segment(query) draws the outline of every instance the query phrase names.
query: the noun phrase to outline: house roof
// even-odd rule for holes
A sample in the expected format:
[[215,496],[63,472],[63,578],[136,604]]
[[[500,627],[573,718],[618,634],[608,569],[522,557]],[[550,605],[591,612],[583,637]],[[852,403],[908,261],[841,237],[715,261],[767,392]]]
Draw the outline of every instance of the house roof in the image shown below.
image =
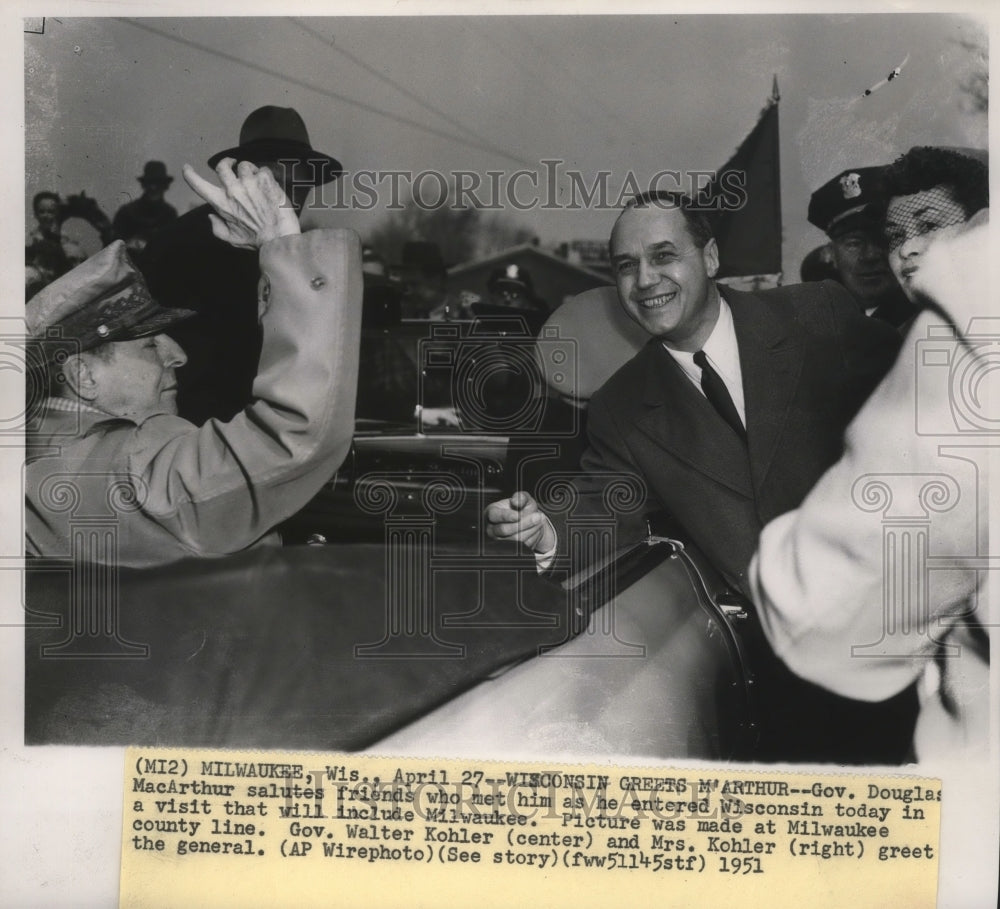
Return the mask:
[[607,275],[570,262],[531,243],[523,243],[486,256],[453,266],[447,270],[449,277],[463,275],[485,267],[495,267],[512,259],[524,256],[534,257],[554,267],[589,277],[603,284],[608,284],[609,280]]
[[612,283],[609,276],[573,263],[531,244],[520,244],[475,260],[460,264],[449,269],[447,279],[450,292],[470,291],[484,298],[489,297],[488,284],[489,276],[498,267],[516,264],[530,275],[531,283],[536,297],[543,301],[549,310],[553,310],[570,297],[596,287],[607,286]]

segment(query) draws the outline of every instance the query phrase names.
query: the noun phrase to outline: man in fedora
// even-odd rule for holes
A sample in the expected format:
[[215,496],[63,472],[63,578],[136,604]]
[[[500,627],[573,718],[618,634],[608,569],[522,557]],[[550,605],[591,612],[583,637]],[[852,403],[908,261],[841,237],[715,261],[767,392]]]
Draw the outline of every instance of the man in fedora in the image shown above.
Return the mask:
[[[155,298],[169,306],[183,306],[199,313],[199,320],[172,328],[172,333],[188,353],[188,367],[179,375],[178,406],[180,415],[199,425],[211,418],[229,420],[249,403],[261,349],[261,332],[257,310],[258,262],[252,251],[234,248],[212,236],[208,204],[186,213],[151,237],[137,262]],[[342,171],[339,161],[313,149],[303,118],[293,109],[265,105],[249,114],[240,131],[239,144],[210,157],[210,167],[227,157],[269,168],[297,213],[301,210],[311,188],[334,181]]]
[[33,419],[27,436],[25,550],[31,556],[141,567],[165,564],[189,557],[215,557],[278,541],[272,529],[307,503],[340,466],[353,437],[361,310],[360,244],[354,232],[337,229],[301,232],[297,217],[270,173],[249,163],[224,159],[216,169],[223,188],[216,187],[185,167],[185,180],[212,205],[214,226],[220,241],[238,246],[260,261],[263,346],[252,404],[231,420],[197,427],[177,415],[176,389],[186,361],[184,350],[165,332],[196,315],[189,310],[160,307],[118,240],[42,290],[26,304],[26,320],[35,381],[28,386],[46,397],[28,403]]
[[151,235],[160,228],[177,219],[177,210],[164,200],[165,194],[175,178],[169,175],[163,162],[154,160],[145,163],[142,174],[137,179],[142,189],[140,197],[120,207],[113,220],[113,237],[124,241],[129,251],[135,253],[144,249]]
[[305,124],[298,112],[291,108],[264,106],[251,113],[241,128],[239,145],[217,153],[208,160],[209,166],[214,168],[223,158],[232,157],[238,160],[247,160],[270,169],[296,210],[300,211],[313,187],[333,182],[342,172],[342,165],[334,158],[313,149]]

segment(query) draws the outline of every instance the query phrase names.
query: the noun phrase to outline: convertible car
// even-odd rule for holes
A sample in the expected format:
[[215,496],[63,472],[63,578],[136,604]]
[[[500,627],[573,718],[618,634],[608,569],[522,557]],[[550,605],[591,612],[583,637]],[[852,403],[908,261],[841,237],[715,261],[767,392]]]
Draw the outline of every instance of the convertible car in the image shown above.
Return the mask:
[[698,556],[672,542],[640,543],[614,564],[564,587],[538,578],[533,560],[510,556],[508,548],[410,544],[342,544],[288,547],[250,552],[223,560],[191,561],[153,570],[119,570],[110,584],[94,567],[80,584],[80,566],[38,562],[27,572],[26,739],[27,743],[139,744],[339,750],[378,747],[401,753],[545,756],[628,754],[639,756],[751,757],[754,715],[746,654]]
[[545,391],[553,375],[574,384],[574,347],[550,329],[535,338],[517,318],[454,322],[404,322],[377,311],[364,326],[355,441],[348,459],[315,500],[282,527],[285,545],[218,560],[194,560],[146,571],[33,560],[26,579],[26,742],[384,750],[396,753],[516,756],[752,757],[756,726],[752,693],[753,636],[747,611],[694,550],[674,537],[653,535],[610,548],[598,527],[584,543],[594,557],[557,581],[539,575],[533,558],[486,539],[480,518],[486,503],[572,466],[580,448],[580,408]]
[[484,504],[501,497],[522,470],[532,474],[570,467],[578,454],[580,421],[577,409],[547,394],[541,356],[564,365],[569,383],[576,364],[572,344],[562,341],[556,332],[536,338],[525,321],[516,316],[442,322],[371,317],[363,330],[354,442],[344,465],[314,500],[281,528],[286,542],[384,542],[387,523],[417,517],[427,508],[433,510],[438,538],[461,542],[475,537]]

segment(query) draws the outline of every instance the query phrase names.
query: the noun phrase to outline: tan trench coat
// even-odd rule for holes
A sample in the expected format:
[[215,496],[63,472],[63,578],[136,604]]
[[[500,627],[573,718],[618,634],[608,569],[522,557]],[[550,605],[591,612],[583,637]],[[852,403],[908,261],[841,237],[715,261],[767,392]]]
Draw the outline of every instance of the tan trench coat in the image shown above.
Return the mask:
[[263,345],[252,405],[227,423],[211,420],[200,428],[174,415],[159,412],[137,423],[88,410],[63,410],[46,402],[37,430],[29,434],[24,482],[26,495],[25,532],[27,555],[140,567],[164,564],[192,556],[216,557],[277,540],[273,528],[308,502],[344,461],[353,435],[362,295],[360,248],[356,235],[347,230],[318,230],[269,242],[260,250]]

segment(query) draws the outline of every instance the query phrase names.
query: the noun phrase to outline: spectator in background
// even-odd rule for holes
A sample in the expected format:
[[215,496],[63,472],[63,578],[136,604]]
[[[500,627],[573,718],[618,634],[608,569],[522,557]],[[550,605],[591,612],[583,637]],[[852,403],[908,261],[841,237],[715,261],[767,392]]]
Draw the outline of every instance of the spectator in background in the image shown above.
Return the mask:
[[[262,337],[258,309],[258,287],[261,277],[256,252],[232,247],[213,236],[208,204],[187,212],[152,236],[137,261],[155,299],[167,306],[193,309],[201,318],[171,330],[188,355],[188,366],[178,375],[178,408],[181,416],[199,425],[211,418],[229,420],[249,403],[261,351]],[[304,121],[294,109],[266,105],[249,114],[241,127],[239,145],[211,156],[208,165],[214,168],[223,158],[230,157],[269,168],[298,214],[312,188],[334,181],[343,172],[339,161],[313,149]]]
[[487,288],[490,303],[501,311],[505,309],[519,314],[525,318],[532,334],[537,334],[549,314],[549,309],[543,300],[536,295],[530,273],[525,269],[515,263],[509,263],[496,269],[491,273],[487,283]]
[[82,262],[87,257],[78,241],[63,231],[63,224],[68,218],[79,217],[91,224],[98,233],[102,246],[111,241],[111,223],[95,202],[83,193],[70,197],[64,202],[56,192],[42,190],[33,197],[33,212],[37,223],[30,232],[25,252],[26,280],[26,299],[30,299],[41,289]]
[[545,306],[534,294],[532,278],[529,272],[513,262],[495,269],[491,272],[487,285],[490,303],[528,312],[535,311]]
[[[492,270],[487,281],[487,297],[485,301],[478,295],[466,290],[460,296],[458,309],[451,307],[451,318],[502,318],[506,320],[504,330],[537,335],[549,315],[549,310],[545,303],[534,293],[532,280],[528,271],[515,263],[508,263]],[[431,317],[439,317],[440,307]],[[498,328],[500,322],[493,322]]]
[[142,252],[153,232],[177,219],[177,210],[163,198],[174,178],[167,173],[166,165],[159,161],[147,161],[144,166],[142,175],[136,178],[143,190],[140,197],[121,206],[114,217],[113,224],[114,237],[124,241],[129,251],[134,253]]
[[898,328],[905,325],[916,311],[903,293],[890,270],[879,218],[873,212],[884,199],[882,184],[883,167],[865,167],[846,170],[812,193],[808,210],[808,221],[823,230],[829,238],[838,279],[852,295],[861,309],[869,316],[885,321]]
[[50,191],[41,191],[33,197],[33,212],[37,223],[30,233],[25,252],[26,278],[26,299],[29,299],[50,282],[69,271],[86,258],[77,242],[61,233],[63,205],[59,195]]

